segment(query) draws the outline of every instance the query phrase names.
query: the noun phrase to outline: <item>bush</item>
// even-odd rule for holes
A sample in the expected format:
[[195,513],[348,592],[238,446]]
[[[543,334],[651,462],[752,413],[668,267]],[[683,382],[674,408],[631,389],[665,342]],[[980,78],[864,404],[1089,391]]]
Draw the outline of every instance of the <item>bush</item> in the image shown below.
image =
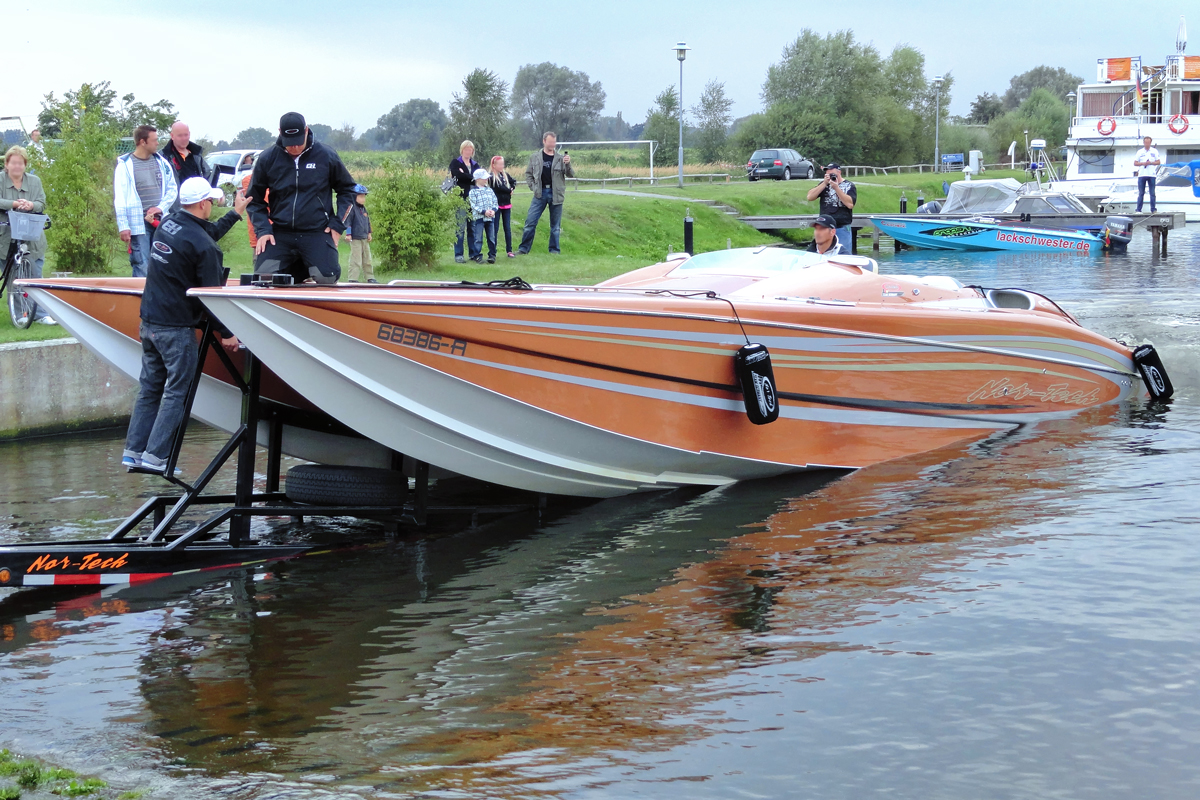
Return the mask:
[[47,212],[54,223],[47,233],[49,248],[55,252],[57,269],[79,273],[104,272],[118,242],[113,205],[113,163],[117,144],[115,136],[101,124],[98,114],[84,113],[78,121],[66,124],[61,132],[62,142],[45,142],[46,159],[35,156],[34,165],[47,194]]
[[405,269],[434,263],[438,252],[449,244],[454,230],[455,212],[463,204],[457,191],[444,196],[423,170],[388,160],[381,167],[380,176],[373,180],[369,199],[375,247],[383,267]]

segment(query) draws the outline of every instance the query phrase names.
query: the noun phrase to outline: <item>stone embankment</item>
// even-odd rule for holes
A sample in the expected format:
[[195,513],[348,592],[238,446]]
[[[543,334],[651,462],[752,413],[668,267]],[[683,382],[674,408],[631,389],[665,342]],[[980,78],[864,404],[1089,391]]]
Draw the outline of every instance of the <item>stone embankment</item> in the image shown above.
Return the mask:
[[74,339],[0,344],[0,440],[117,426],[126,424],[137,389],[136,382],[99,359]]

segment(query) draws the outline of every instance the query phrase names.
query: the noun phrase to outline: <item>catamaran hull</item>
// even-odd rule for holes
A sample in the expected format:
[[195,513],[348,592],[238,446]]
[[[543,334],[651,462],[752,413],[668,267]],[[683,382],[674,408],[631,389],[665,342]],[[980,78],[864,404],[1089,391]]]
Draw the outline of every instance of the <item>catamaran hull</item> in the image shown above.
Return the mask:
[[979,223],[962,220],[923,220],[904,217],[875,217],[871,220],[879,230],[904,244],[921,248],[964,251],[983,251],[1000,250],[1061,253],[1085,256],[1098,253],[1102,250],[1102,240],[1089,233],[1064,229],[1040,229]]
[[[118,286],[103,286],[101,281],[61,281],[39,285],[27,282],[23,285],[34,301],[95,355],[136,382],[140,377],[142,346],[138,333],[141,281],[127,280],[106,281]],[[373,441],[315,429],[284,424],[282,432],[282,450],[297,458],[331,464],[382,467],[390,467],[392,454]],[[197,389],[192,416],[207,425],[231,433],[240,426],[242,399],[241,391],[228,380],[216,377],[224,372],[210,355],[211,374],[204,374]],[[297,396],[269,375],[265,380],[267,396],[289,405],[296,403]],[[257,433],[258,442],[265,447],[270,436],[265,422]]]
[[[537,492],[599,497],[692,485],[713,486],[807,469],[852,469],[986,435],[1023,423],[1074,413],[1079,407],[1124,397],[1132,385],[1128,378],[1083,368],[1022,364],[1022,357],[998,358],[897,342],[800,334],[746,325],[749,335],[773,348],[782,412],[776,423],[760,426],[750,423],[731,371],[740,335],[728,320],[642,319],[639,313],[573,309],[488,308],[484,291],[475,303],[369,302],[369,293],[352,302],[329,301],[332,294],[261,291],[197,292],[207,306],[279,376],[318,407],[361,434],[407,455],[480,480]],[[1057,354],[1078,344],[1047,339],[1029,346]],[[1008,402],[1010,392],[1039,395],[1038,402]],[[941,370],[947,384],[929,386],[929,376]],[[1095,365],[1114,361],[1096,351]],[[913,360],[907,353],[927,351]]]

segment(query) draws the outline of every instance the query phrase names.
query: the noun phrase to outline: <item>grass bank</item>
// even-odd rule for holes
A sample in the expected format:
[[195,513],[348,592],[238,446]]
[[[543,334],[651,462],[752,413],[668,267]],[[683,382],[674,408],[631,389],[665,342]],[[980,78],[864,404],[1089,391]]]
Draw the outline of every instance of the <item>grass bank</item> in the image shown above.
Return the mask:
[[104,781],[91,777],[83,777],[71,770],[55,767],[38,760],[21,758],[4,749],[0,751],[0,800],[41,800],[45,798],[78,797],[94,798],[98,800],[136,800],[144,795],[145,791],[120,791],[111,787]]

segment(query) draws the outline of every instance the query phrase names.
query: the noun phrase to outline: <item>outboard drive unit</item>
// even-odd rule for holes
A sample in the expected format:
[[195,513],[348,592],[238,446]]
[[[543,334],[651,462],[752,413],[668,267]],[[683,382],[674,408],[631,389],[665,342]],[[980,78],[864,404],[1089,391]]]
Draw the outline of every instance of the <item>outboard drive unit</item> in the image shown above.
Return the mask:
[[1132,354],[1132,360],[1153,400],[1160,401],[1169,399],[1173,394],[1173,386],[1167,374],[1160,357],[1152,345],[1147,344],[1137,347]]
[[765,345],[755,343],[745,345],[738,350],[735,356],[735,371],[742,390],[745,408],[750,421],[758,425],[774,422],[780,416],[769,352]]
[[1131,218],[1126,216],[1108,216],[1105,220],[1104,227],[1101,235],[1104,241],[1104,249],[1113,252],[1125,252],[1128,244],[1132,238],[1133,232],[1133,222]]

